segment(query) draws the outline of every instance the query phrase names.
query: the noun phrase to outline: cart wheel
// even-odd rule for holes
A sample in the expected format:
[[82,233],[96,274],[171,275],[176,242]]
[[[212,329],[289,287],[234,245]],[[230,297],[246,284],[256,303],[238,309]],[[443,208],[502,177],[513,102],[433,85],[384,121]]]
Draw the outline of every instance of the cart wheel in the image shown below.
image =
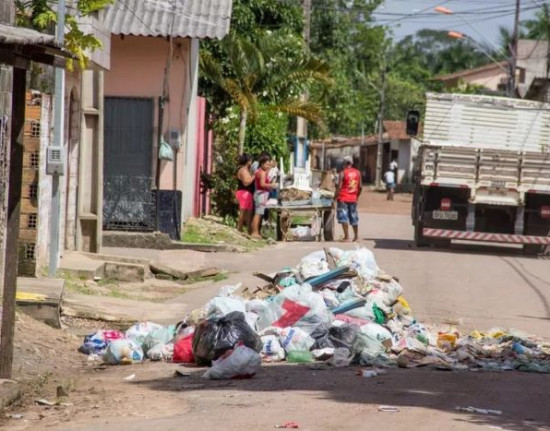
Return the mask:
[[334,226],[335,212],[333,208],[329,211],[323,211],[323,224],[324,230],[323,228],[324,241],[334,241]]

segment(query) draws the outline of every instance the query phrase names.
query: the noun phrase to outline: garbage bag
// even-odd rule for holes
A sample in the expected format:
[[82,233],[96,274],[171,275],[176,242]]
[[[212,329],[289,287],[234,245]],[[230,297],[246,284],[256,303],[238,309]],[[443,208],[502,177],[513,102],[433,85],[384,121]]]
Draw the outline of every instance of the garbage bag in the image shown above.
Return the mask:
[[335,367],[345,367],[349,366],[353,359],[353,356],[348,348],[343,347],[339,347],[334,350],[333,357],[326,362]]
[[379,324],[371,322],[361,327],[353,346],[352,351],[355,355],[360,355],[364,363],[369,363],[369,361],[380,356],[385,356],[386,352],[392,345],[392,337],[390,332]]
[[337,266],[349,266],[357,271],[360,277],[366,280],[371,280],[377,276],[379,269],[373,253],[365,247],[354,250],[346,251],[336,248],[330,248],[329,252],[334,258],[336,260]]
[[234,349],[226,351],[219,359],[213,361],[212,367],[205,372],[202,378],[213,379],[248,378],[254,376],[261,367],[261,356],[254,350],[249,348],[240,342]]
[[177,340],[174,346],[174,350],[173,354],[172,361],[176,363],[194,363],[195,361],[193,351],[193,333]]
[[143,351],[140,345],[139,345],[134,341],[130,339],[118,339],[120,340],[115,340],[109,344],[103,356],[104,362],[110,365],[117,365],[121,364],[123,365],[141,362],[143,361]]
[[336,295],[333,291],[326,289],[325,289],[321,291],[321,294],[324,300],[327,307],[330,308],[334,308],[339,306],[340,305],[340,301],[338,299]]
[[246,312],[252,312],[258,315],[260,315],[267,307],[267,302],[263,300],[259,299],[253,299],[246,302],[245,305]]
[[320,250],[309,254],[303,257],[299,265],[298,266],[298,270],[304,279],[317,276],[325,273],[329,272],[328,264],[326,259],[326,255],[324,251]]
[[335,346],[329,338],[329,332],[330,326],[325,323],[318,325],[315,329],[310,335],[315,341],[314,345],[312,346],[312,350],[322,350],[328,348],[334,348]]
[[225,297],[218,296],[213,298],[205,305],[205,309],[207,318],[217,318],[222,317],[230,313],[235,311],[245,313],[246,311],[244,302],[240,298],[236,298],[227,296]]
[[126,338],[124,334],[119,331],[100,330],[92,334],[86,336],[83,343],[78,350],[82,353],[89,355],[94,354],[102,355],[105,351],[109,344],[113,341],[118,339],[122,339]]
[[167,327],[161,327],[149,333],[145,338],[142,345],[143,351],[147,352],[154,347],[159,344],[166,344],[174,338],[176,331],[175,325],[171,325]]
[[280,361],[284,360],[285,356],[285,351],[280,342],[278,337],[274,335],[267,335],[260,338],[262,339],[263,346],[261,354],[265,360],[272,361]]
[[141,346],[144,342],[146,337],[152,332],[158,330],[162,330],[164,326],[149,322],[142,322],[132,325],[126,332],[126,337],[134,341]]
[[353,317],[343,314],[338,314],[334,316],[335,320],[336,321],[340,321],[349,324],[354,324],[360,326],[362,326],[370,322],[366,319],[362,319]]
[[291,351],[309,351],[315,342],[315,341],[311,336],[301,329],[296,327],[289,327],[285,328],[279,332],[279,339],[282,346],[287,353]]
[[173,356],[174,348],[174,344],[172,343],[162,344],[164,343],[159,343],[148,350],[146,354],[148,359],[152,361],[171,361]]
[[332,315],[328,310],[322,296],[318,293],[312,291],[312,287],[307,284],[289,286],[274,297],[267,307],[261,314],[257,323],[257,327],[259,331],[271,326],[282,328],[291,326],[300,328],[309,333],[313,332],[318,325],[322,323],[330,323],[332,319]]
[[350,324],[343,324],[345,325],[331,327],[329,331],[329,339],[335,348],[345,348],[351,351],[358,334],[360,331],[360,327],[356,325]]
[[196,328],[193,339],[193,351],[197,364],[202,365],[209,365],[213,360],[217,359],[228,350],[233,349],[236,344],[241,341],[246,346],[257,352],[261,351],[263,346],[260,337],[254,332],[245,319],[245,315],[241,312],[232,312],[218,319],[207,320],[203,322]]

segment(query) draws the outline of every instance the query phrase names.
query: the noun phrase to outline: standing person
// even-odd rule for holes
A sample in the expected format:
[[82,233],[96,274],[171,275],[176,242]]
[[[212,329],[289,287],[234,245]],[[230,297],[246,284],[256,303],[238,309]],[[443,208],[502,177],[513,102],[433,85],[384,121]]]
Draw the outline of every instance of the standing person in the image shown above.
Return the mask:
[[254,205],[253,197],[254,191],[254,177],[250,174],[250,169],[252,162],[252,158],[250,154],[244,153],[239,158],[239,167],[236,174],[238,183],[236,194],[236,197],[239,204],[239,214],[237,226],[237,231],[242,232],[245,222],[249,235],[252,231],[252,217]]
[[362,190],[362,182],[360,173],[357,169],[353,167],[353,158],[350,156],[344,156],[344,168],[339,177],[337,192],[337,215],[338,221],[342,226],[344,235],[342,241],[346,242],[350,241],[349,234],[349,225],[353,227],[354,236],[353,241],[358,241],[358,221],[357,202]]
[[386,186],[387,194],[387,200],[389,201],[393,201],[394,199],[394,192],[396,184],[395,183],[395,174],[393,170],[392,170],[390,165],[390,168],[385,172],[384,177],[384,182]]
[[279,184],[271,183],[268,177],[268,173],[271,168],[271,159],[269,155],[262,155],[258,161],[258,169],[255,174],[255,189],[254,196],[255,212],[252,223],[252,236],[256,238],[261,238],[260,227],[261,220],[265,213],[266,209],[266,204],[269,199],[269,195],[272,190],[277,188]]

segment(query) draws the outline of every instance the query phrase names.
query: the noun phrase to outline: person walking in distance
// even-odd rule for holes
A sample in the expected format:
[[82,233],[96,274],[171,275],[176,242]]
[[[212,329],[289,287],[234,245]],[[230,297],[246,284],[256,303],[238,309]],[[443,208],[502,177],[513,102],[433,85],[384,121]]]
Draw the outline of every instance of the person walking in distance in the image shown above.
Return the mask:
[[389,201],[393,201],[394,199],[394,192],[396,184],[395,181],[395,174],[391,167],[385,172],[384,177],[384,182],[386,186],[387,194],[387,200]]
[[353,227],[354,236],[353,241],[358,241],[358,221],[357,202],[362,190],[362,185],[361,174],[357,169],[353,167],[353,158],[350,156],[344,156],[344,168],[339,177],[337,192],[337,217],[338,221],[342,226],[344,235],[341,241],[347,242],[350,241],[349,234],[349,225]]

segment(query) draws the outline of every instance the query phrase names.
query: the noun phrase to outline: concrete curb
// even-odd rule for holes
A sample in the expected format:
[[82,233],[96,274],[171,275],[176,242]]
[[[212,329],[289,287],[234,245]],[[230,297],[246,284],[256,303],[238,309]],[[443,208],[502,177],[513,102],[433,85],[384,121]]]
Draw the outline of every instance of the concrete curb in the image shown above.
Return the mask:
[[21,385],[15,381],[7,380],[0,380],[0,410],[6,408],[21,397]]

